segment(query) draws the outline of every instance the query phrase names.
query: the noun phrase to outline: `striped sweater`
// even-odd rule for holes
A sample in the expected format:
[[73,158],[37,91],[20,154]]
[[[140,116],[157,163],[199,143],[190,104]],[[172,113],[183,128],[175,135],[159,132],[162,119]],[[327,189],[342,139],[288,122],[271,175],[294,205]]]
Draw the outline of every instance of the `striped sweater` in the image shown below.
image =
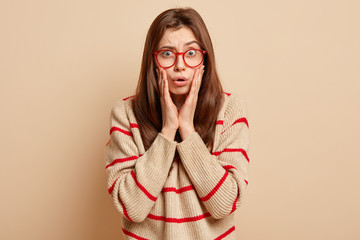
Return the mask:
[[234,212],[243,201],[246,188],[248,183],[247,174],[249,163],[248,151],[249,147],[249,127],[247,119],[247,106],[243,98],[237,95],[224,92],[225,100],[217,119],[213,148],[209,150],[198,133],[194,132],[181,142],[171,141],[166,138],[159,132],[149,149],[145,151],[137,122],[131,107],[132,97],[117,101],[110,112],[110,139],[106,146],[105,153],[105,165],[107,176],[107,184],[108,192],[117,210],[122,214],[122,230],[125,239],[178,240],[236,239],[234,220]]

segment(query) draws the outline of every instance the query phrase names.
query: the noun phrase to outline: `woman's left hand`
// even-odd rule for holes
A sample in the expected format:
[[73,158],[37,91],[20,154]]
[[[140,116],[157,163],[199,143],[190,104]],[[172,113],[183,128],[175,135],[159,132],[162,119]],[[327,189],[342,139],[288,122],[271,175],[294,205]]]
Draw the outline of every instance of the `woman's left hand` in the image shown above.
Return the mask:
[[185,101],[180,110],[178,115],[179,123],[179,132],[181,136],[182,140],[183,140],[193,132],[195,131],[194,124],[193,125],[194,116],[197,104],[199,90],[201,85],[203,75],[204,71],[204,65],[202,65],[197,69],[196,69],[194,74],[192,83],[191,88],[187,96]]

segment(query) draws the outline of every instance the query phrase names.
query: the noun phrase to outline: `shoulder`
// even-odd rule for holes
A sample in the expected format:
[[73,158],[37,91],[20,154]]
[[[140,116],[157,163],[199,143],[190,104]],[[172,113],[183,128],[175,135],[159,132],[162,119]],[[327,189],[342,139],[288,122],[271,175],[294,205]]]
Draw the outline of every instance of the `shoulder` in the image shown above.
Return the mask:
[[127,115],[128,111],[131,111],[132,107],[131,106],[134,98],[134,94],[133,96],[126,97],[118,100],[114,103],[111,109],[111,111],[110,113],[112,117],[117,117],[115,118],[123,117]]
[[247,125],[249,128],[248,119],[247,105],[245,99],[240,95],[236,93],[226,93],[223,110],[223,128],[226,129],[222,131],[222,133],[224,132],[233,125],[237,123],[243,123]]
[[230,118],[239,117],[243,117],[247,116],[247,105],[246,100],[242,96],[237,93],[231,92],[233,93],[224,92],[225,96],[224,113],[225,117]]

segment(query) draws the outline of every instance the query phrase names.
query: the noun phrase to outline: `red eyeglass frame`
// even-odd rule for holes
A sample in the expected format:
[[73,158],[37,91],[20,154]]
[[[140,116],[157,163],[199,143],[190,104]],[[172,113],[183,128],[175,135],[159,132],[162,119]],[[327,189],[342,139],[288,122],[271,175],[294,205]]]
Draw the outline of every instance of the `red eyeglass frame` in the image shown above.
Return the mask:
[[[165,69],[169,68],[175,65],[177,61],[178,57],[178,55],[182,55],[184,63],[189,67],[192,68],[194,68],[202,64],[204,60],[206,51],[204,50],[199,49],[195,49],[191,48],[193,49],[188,49],[187,51],[183,52],[175,52],[172,50],[167,49],[154,51],[153,54],[155,55],[155,59],[156,61],[159,65],[160,66]],[[191,50],[197,50],[203,53],[203,57],[201,62],[198,65],[194,66],[190,66],[186,63],[185,58],[185,53]],[[171,66],[167,67],[163,67],[158,61],[157,56],[160,52],[164,52],[165,51],[170,51],[175,54],[175,60],[173,64]]]

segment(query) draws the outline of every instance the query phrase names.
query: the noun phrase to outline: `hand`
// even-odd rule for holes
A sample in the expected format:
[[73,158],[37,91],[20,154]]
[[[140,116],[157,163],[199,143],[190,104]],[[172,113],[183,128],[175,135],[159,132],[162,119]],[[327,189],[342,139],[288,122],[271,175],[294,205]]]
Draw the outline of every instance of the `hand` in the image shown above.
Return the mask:
[[162,133],[167,132],[170,139],[171,138],[175,137],[176,132],[179,127],[178,112],[176,105],[174,104],[170,95],[168,84],[168,82],[166,72],[164,69],[160,68],[161,69],[155,69],[157,70],[158,78],[158,82],[160,93],[160,99],[162,114],[162,124],[163,128]]
[[194,116],[197,104],[199,90],[201,85],[203,75],[204,71],[204,65],[202,65],[197,69],[196,69],[194,74],[192,83],[191,88],[187,96],[185,101],[180,110],[178,114],[179,122],[179,132],[181,136],[182,140],[183,140],[193,132],[195,131],[194,124],[193,125]]

